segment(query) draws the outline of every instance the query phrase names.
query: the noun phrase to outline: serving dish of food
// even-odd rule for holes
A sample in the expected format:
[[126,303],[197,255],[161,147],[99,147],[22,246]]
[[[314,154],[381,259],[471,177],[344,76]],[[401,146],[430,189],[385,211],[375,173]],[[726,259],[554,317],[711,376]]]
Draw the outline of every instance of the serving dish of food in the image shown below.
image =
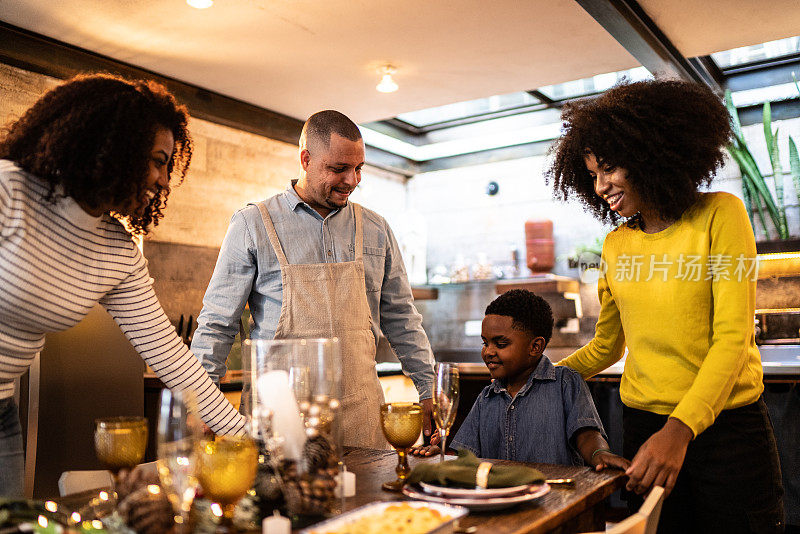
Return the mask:
[[469,513],[466,508],[441,503],[394,501],[372,503],[319,523],[301,531],[300,534],[447,534],[453,533],[455,521]]

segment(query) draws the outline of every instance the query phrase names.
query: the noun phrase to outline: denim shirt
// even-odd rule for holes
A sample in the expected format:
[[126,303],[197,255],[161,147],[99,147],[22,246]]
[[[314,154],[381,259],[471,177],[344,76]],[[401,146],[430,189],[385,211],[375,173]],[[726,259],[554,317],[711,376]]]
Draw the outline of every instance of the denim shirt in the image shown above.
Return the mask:
[[[279,262],[269,241],[258,207],[252,203],[234,214],[223,242],[213,274],[203,300],[203,308],[197,320],[198,325],[190,347],[214,381],[218,381],[227,371],[225,363],[238,329],[239,319],[247,302],[254,322],[251,338],[272,339],[278,324],[282,301],[282,282]],[[363,208],[364,263],[367,298],[372,318],[372,328],[376,341],[382,330],[400,360],[405,374],[411,378],[422,398],[430,398],[433,379],[433,357],[428,339],[422,327],[422,317],[414,306],[410,286],[397,241],[385,220],[373,211]],[[293,181],[284,192],[267,199],[267,207],[289,264],[335,263],[354,260],[355,217],[352,203],[323,217],[300,198],[293,188]]]
[[586,427],[597,429],[605,437],[603,427],[586,383],[577,372],[565,367],[555,367],[544,354],[526,383],[512,400],[502,380],[495,380],[481,392],[453,440],[452,447],[469,449],[479,457],[527,462],[536,462],[567,465],[582,465],[583,461],[575,447],[573,437],[578,430]]

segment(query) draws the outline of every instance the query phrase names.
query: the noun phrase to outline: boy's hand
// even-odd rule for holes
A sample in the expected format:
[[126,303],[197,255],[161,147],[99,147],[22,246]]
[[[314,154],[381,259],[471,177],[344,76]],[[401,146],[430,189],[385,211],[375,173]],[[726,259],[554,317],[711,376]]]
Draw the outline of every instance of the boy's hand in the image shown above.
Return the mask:
[[427,446],[423,446],[413,447],[410,451],[412,455],[417,456],[421,456],[426,457],[440,454],[441,450],[438,445],[429,445]]
[[631,465],[630,461],[622,457],[609,452],[604,451],[595,455],[595,470],[598,471],[608,468],[614,468],[626,470]]
[[438,445],[441,441],[441,437],[437,428],[433,433],[430,440],[430,445],[421,445],[410,449],[411,454],[417,456],[431,456],[440,453],[441,449]]

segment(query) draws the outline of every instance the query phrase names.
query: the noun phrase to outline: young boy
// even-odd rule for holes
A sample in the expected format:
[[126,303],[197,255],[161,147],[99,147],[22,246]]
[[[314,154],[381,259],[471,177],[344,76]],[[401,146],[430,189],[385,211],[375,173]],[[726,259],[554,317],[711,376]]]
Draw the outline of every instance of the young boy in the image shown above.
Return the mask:
[[[453,449],[467,448],[479,457],[519,461],[577,465],[584,464],[600,469],[607,467],[626,469],[631,462],[611,453],[603,434],[603,428],[586,385],[578,373],[568,368],[555,366],[542,354],[552,334],[553,322],[552,311],[545,300],[526,290],[511,290],[498,297],[487,307],[482,325],[482,357],[494,381],[481,392],[452,442]],[[413,450],[417,455],[430,455],[440,452],[435,444]]]

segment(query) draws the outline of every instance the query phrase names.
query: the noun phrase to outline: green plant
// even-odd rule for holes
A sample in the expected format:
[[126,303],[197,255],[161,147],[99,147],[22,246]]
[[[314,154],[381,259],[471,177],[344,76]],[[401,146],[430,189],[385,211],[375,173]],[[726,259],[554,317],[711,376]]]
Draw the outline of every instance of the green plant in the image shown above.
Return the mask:
[[602,250],[605,234],[596,238],[595,241],[589,244],[580,244],[575,246],[566,258],[570,268],[578,268],[580,263],[580,259],[583,254],[593,254],[599,258],[602,254]]
[[[787,221],[784,188],[784,174],[780,160],[778,145],[779,128],[773,132],[771,106],[770,102],[764,102],[762,122],[767,149],[773,173],[775,195],[770,191],[766,181],[744,139],[737,110],[732,102],[731,93],[728,89],[725,93],[725,102],[732,119],[734,137],[728,151],[739,167],[742,176],[743,196],[750,220],[754,227],[754,214],[758,217],[764,238],[769,239],[770,235],[767,220],[767,215],[780,239],[788,239],[790,235]],[[790,172],[797,196],[800,204],[800,157],[795,140],[789,136],[789,152]],[[800,88],[795,77],[794,81],[800,95]]]

